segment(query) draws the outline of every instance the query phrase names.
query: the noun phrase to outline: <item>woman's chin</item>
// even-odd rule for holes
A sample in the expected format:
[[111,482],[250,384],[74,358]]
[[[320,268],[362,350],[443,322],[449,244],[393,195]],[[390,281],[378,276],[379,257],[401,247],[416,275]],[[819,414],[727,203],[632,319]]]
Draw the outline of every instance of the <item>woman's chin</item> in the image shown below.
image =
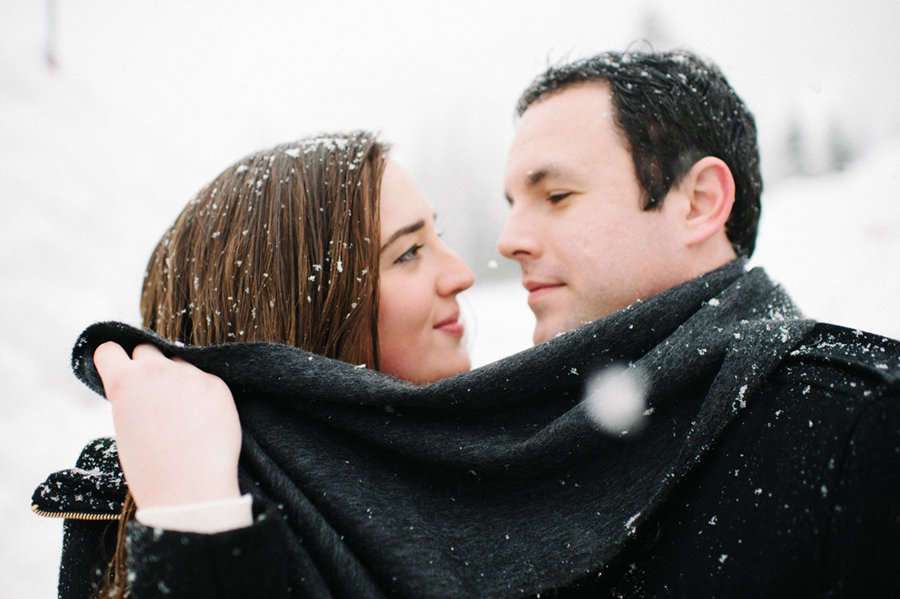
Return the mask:
[[419,385],[425,385],[469,371],[471,368],[471,361],[469,355],[463,348],[441,360],[432,368],[423,368],[412,381]]

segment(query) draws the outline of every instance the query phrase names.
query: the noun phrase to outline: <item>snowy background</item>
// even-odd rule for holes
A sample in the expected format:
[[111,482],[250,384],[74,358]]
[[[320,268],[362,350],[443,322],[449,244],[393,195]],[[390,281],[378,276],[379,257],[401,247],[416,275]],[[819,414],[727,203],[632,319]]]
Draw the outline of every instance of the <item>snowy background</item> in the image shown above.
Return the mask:
[[513,106],[521,90],[549,63],[608,49],[686,47],[717,61],[757,116],[766,184],[761,231],[755,261],[784,283],[810,316],[900,338],[900,111],[899,38],[900,4],[893,0],[862,0],[852,4],[830,0],[561,1],[507,0],[313,2],[296,0],[0,0],[0,463],[0,597],[53,598],[62,523],[31,515],[30,494],[49,472],[71,466],[85,441],[111,432],[107,407],[69,374],[68,353],[79,331],[96,320],[115,319],[136,323],[141,276],[150,250],[193,193],[230,163],[251,151],[322,130],[364,128],[381,131],[436,205],[448,241],[468,260],[480,278],[464,302],[477,365],[529,346],[532,320],[514,268],[493,249],[505,214],[500,175],[514,127]]

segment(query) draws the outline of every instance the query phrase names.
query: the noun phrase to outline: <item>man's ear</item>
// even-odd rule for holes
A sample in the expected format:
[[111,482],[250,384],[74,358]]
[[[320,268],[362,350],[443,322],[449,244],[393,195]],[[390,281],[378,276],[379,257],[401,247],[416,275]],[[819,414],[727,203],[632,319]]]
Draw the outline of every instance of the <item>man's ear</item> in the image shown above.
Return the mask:
[[686,245],[696,245],[704,242],[720,232],[724,232],[724,227],[730,215],[735,198],[735,183],[730,169],[721,159],[711,156],[707,156],[698,161],[683,178],[679,188],[686,196],[689,201],[689,208],[684,220]]

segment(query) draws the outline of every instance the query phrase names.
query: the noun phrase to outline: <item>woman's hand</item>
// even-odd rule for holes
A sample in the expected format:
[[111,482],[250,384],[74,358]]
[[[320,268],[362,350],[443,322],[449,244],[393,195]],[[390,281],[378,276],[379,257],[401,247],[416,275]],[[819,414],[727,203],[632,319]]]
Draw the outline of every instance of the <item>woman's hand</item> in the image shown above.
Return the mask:
[[237,467],[241,444],[240,422],[231,392],[222,380],[178,359],[169,360],[153,345],[138,345],[130,358],[119,344],[108,342],[99,346],[94,353],[94,362],[101,377],[107,398],[111,403],[119,457],[130,490],[139,508],[197,503],[240,496],[237,478]]

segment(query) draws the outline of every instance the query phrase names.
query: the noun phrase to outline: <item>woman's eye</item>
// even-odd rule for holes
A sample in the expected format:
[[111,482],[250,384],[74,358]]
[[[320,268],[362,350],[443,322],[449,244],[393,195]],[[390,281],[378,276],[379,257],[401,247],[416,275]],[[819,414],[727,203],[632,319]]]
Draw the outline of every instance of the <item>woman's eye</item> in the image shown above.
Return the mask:
[[410,261],[416,258],[420,249],[425,246],[419,244],[415,244],[399,257],[394,263],[397,264]]
[[557,203],[561,201],[571,195],[571,192],[557,192],[550,194],[548,199],[552,203]]

